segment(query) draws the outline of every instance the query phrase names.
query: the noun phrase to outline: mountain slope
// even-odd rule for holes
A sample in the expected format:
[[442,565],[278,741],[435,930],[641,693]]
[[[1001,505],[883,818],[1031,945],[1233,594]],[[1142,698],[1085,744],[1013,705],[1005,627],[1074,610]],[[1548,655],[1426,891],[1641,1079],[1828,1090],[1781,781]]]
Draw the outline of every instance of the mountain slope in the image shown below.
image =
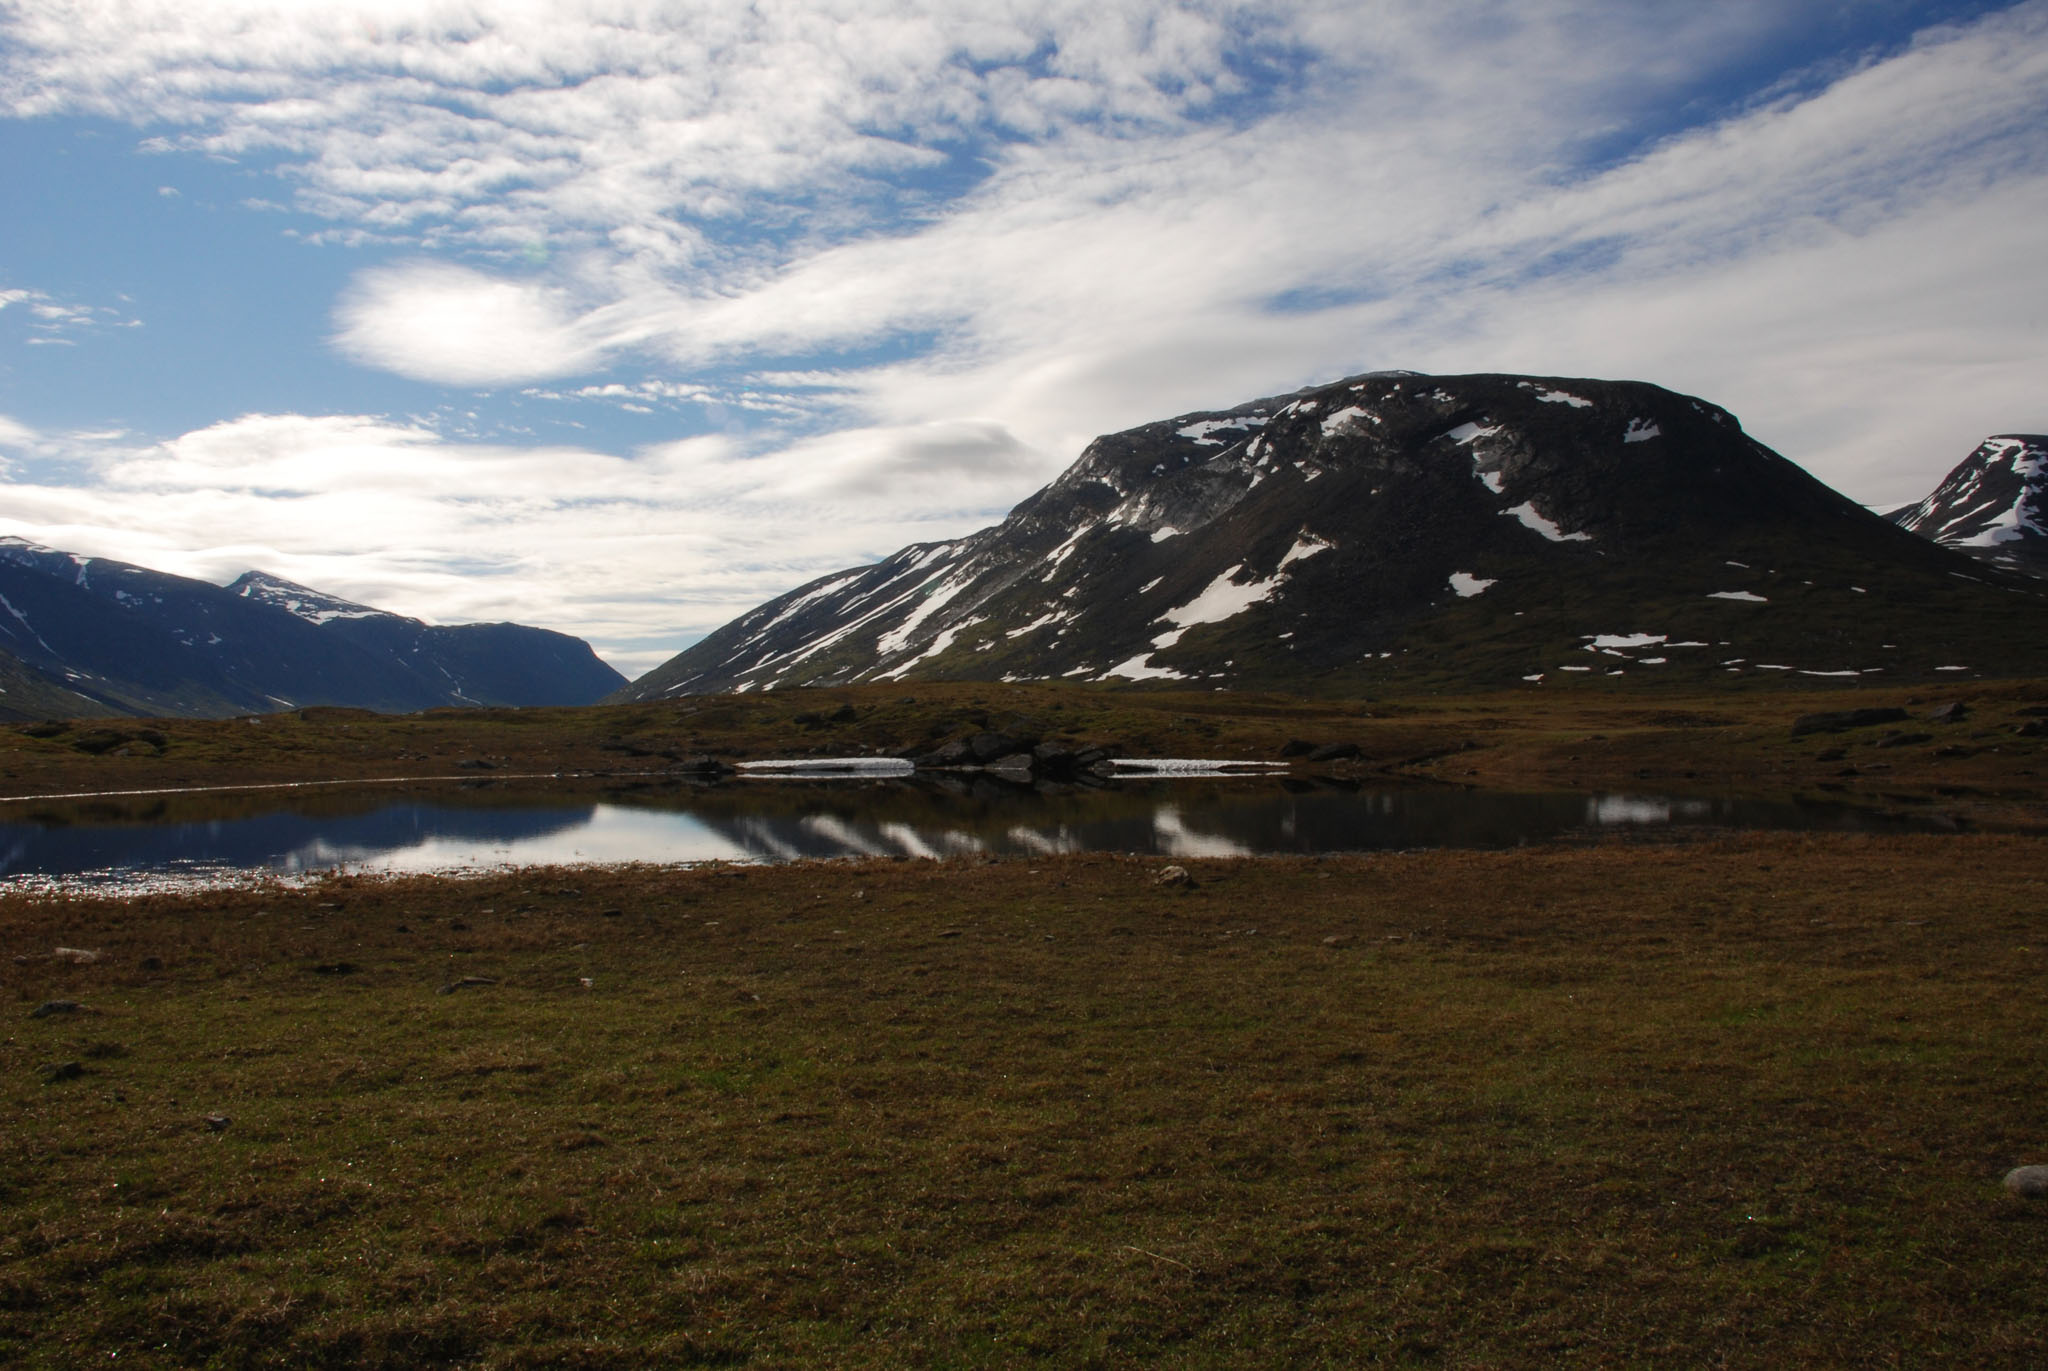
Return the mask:
[[1392,681],[1478,685],[1615,672],[1708,679],[1770,671],[1891,678],[1953,665],[1979,671],[2048,668],[2041,595],[1986,583],[1972,564],[1869,513],[1744,434],[1726,410],[1643,383],[1489,375],[1442,377],[1379,372],[1226,410],[1186,415],[1097,439],[1071,468],[994,527],[816,580],[729,623],[614,698],[637,698],[888,678],[1162,680],[1235,687],[1362,689]]
[[624,678],[596,657],[584,640],[560,633],[508,623],[439,626],[356,604],[253,570],[227,586],[228,593],[281,609],[319,628],[327,637],[350,645],[393,668],[435,702],[496,706],[591,704],[624,684]]
[[[291,611],[271,596],[252,595],[104,558],[89,558],[0,537],[0,647],[41,678],[110,712],[167,716],[218,716],[315,704],[353,705],[383,710],[411,710],[445,704],[568,704],[592,702],[621,681],[576,639],[535,629],[514,629],[509,643],[501,625],[435,630],[415,621],[356,606],[329,619]],[[536,661],[566,664],[560,679],[534,667]],[[318,596],[326,608],[348,603]]]
[[2048,435],[2008,434],[1989,437],[1945,477],[1933,492],[1919,503],[1893,512],[1889,517],[1904,528],[2002,568],[2048,577]]

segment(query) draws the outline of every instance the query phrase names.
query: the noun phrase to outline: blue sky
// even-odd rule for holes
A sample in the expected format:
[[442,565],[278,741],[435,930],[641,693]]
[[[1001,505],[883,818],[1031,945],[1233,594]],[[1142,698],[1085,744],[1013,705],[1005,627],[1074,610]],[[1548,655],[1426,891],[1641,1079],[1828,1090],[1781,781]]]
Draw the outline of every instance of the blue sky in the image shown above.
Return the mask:
[[578,633],[632,675],[745,609],[817,574],[984,525],[1067,465],[1094,434],[1377,367],[1639,377],[1727,404],[1754,434],[1854,497],[1880,506],[1920,497],[1986,433],[2048,427],[2048,3],[1432,1],[1374,3],[920,0],[274,6],[231,0],[11,1],[0,6],[0,532],[223,581],[251,566],[435,621],[508,618]]

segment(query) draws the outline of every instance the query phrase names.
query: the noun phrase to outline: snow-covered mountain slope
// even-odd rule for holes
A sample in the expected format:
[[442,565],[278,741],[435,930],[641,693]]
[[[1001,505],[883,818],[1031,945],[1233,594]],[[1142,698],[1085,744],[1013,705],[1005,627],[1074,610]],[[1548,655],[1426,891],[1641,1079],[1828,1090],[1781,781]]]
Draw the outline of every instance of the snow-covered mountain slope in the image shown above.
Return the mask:
[[1995,565],[2048,577],[2048,435],[2008,434],[1988,437],[1921,502],[1893,512],[1889,517],[1907,529]]
[[[104,558],[89,558],[12,538],[0,538],[0,647],[59,691],[123,713],[206,716],[268,711],[308,704],[344,704],[387,710],[409,710],[449,704],[583,704],[599,698],[623,680],[576,638],[512,625],[433,627],[253,573],[229,589]],[[0,715],[49,712],[48,703],[17,708],[0,698]]]
[[313,624],[325,624],[338,619],[361,619],[396,616],[299,585],[264,572],[253,570],[245,573],[226,588],[229,592],[258,603],[273,606]]
[[1226,410],[1190,414],[1097,439],[1067,472],[989,529],[821,578],[726,624],[615,699],[913,678],[1184,682],[1184,686],[1366,689],[1390,681],[1490,684],[1627,672],[1698,679],[1776,672],[1885,677],[1944,667],[2013,670],[1985,654],[2015,632],[2043,640],[2040,595],[1961,579],[1973,566],[1860,508],[1746,435],[1725,409],[1644,383],[1489,375],[1442,377],[1380,372]]

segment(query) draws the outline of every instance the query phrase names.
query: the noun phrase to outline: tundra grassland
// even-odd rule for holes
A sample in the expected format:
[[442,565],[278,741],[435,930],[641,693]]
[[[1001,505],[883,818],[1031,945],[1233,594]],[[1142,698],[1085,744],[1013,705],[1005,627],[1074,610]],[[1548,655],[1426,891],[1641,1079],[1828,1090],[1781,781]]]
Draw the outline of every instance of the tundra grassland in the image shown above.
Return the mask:
[[524,871],[469,880],[356,878],[138,898],[0,895],[0,1363],[51,1367],[1265,1366],[2039,1366],[2048,1355],[2048,1211],[2001,1190],[2007,1168],[2048,1159],[2040,1045],[2048,1031],[2048,864],[2037,836],[1963,834],[1892,837],[1764,835],[1348,858],[1186,862],[1186,881],[1126,857]]
[[[2028,679],[1917,686],[1804,689],[1732,686],[1717,692],[1584,686],[1350,700],[1238,692],[1187,693],[1062,684],[915,683],[793,690],[578,709],[435,710],[397,717],[329,707],[229,720],[31,722],[0,728],[0,799],[91,792],[375,779],[663,775],[707,756],[728,763],[780,756],[916,755],[977,731],[1013,729],[1069,745],[1108,745],[1132,756],[1273,759],[1289,741],[1357,746],[1357,756],[1318,767],[1336,774],[1526,789],[1644,788],[1778,795],[1805,793],[1864,804],[1932,806],[1961,819],[2009,827],[2037,824],[2048,796],[2048,680]],[[1902,716],[1885,724],[1798,733],[1803,716],[1891,708]]]

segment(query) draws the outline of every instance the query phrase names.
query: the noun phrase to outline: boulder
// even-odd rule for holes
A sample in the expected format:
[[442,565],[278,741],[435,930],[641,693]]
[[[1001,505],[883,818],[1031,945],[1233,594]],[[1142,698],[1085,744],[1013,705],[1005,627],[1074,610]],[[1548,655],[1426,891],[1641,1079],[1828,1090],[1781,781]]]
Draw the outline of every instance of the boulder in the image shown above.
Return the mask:
[[1352,759],[1359,756],[1361,750],[1357,743],[1331,743],[1317,747],[1307,754],[1307,760],[1312,763],[1318,763]]
[[2048,1165],[2028,1165],[2015,1168],[2006,1174],[2003,1181],[2004,1188],[2017,1198],[2028,1200],[2048,1199]]
[[1929,723],[1950,724],[1961,722],[1969,716],[1968,706],[1963,701],[1950,701],[1936,708],[1925,717]]
[[1027,746],[1010,734],[984,730],[967,738],[967,745],[974,761],[984,765],[995,760],[1012,754]]
[[1191,875],[1184,867],[1177,865],[1170,865],[1160,870],[1154,877],[1153,884],[1160,886],[1179,888],[1192,888],[1195,883]]
[[1312,741],[1300,739],[1290,739],[1278,750],[1277,757],[1287,759],[1307,756],[1315,751],[1318,745]]

